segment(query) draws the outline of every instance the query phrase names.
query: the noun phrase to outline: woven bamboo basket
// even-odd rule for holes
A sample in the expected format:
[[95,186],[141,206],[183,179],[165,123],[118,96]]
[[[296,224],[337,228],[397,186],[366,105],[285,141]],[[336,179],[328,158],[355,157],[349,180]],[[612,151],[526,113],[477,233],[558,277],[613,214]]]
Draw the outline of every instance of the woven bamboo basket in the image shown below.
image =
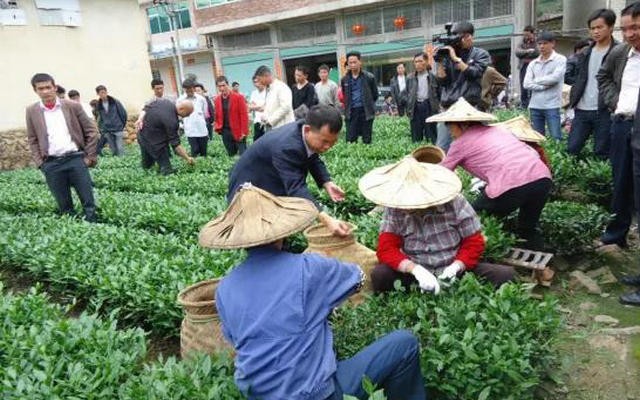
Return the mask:
[[222,334],[219,317],[215,304],[215,291],[220,279],[213,279],[211,280],[203,281],[188,287],[181,291],[178,296],[178,303],[183,306],[186,315],[182,322],[181,327],[180,339],[181,347],[181,354],[183,358],[187,358],[191,354],[197,352],[212,354],[213,353],[225,350],[233,350]]
[[[365,284],[362,290],[364,292],[372,292],[370,273],[378,262],[375,251],[370,249],[356,241],[354,236],[357,226],[349,224],[352,229],[352,233],[346,237],[343,238],[335,236],[322,224],[317,224],[307,228],[304,232],[304,236],[307,238],[308,246],[304,253],[311,252],[321,254],[338,259],[345,262],[349,262],[357,264],[362,268],[367,277]],[[361,295],[357,294],[351,297],[351,300],[357,303],[362,300]]]
[[445,158],[445,153],[440,147],[432,145],[426,145],[415,149],[411,154],[417,161],[425,163],[438,164]]

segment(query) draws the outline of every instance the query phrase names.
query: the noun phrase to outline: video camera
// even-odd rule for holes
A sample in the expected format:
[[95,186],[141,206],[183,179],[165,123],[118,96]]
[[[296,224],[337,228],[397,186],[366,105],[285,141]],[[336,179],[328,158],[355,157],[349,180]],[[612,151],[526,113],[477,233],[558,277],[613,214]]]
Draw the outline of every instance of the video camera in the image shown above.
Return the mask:
[[[461,44],[461,36],[457,34],[452,34],[453,23],[448,21],[445,25],[446,34],[437,34],[433,35],[432,42],[438,46],[450,46],[457,50]],[[450,56],[448,49],[444,49],[440,48],[434,56],[435,61],[440,61]]]

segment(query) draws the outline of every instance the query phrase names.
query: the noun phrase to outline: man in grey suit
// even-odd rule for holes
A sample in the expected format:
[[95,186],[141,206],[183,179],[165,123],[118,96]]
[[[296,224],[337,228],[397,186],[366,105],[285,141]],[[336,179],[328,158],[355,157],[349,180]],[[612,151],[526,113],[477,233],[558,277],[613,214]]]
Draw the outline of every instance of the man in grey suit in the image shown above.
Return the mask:
[[86,114],[79,103],[56,97],[56,85],[52,76],[40,72],[32,77],[31,82],[33,89],[41,100],[26,108],[26,122],[29,145],[34,163],[43,173],[50,190],[56,200],[60,214],[72,214],[74,209],[71,193],[71,186],[75,189],[82,203],[86,221],[96,222],[96,210],[91,179],[88,168],[97,165],[96,145],[98,138],[97,126]]

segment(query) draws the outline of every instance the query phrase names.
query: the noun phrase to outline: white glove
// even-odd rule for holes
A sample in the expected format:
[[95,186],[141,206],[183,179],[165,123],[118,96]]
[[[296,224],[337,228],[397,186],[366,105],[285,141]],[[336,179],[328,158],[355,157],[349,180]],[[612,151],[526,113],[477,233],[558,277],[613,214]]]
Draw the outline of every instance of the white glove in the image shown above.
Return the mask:
[[485,182],[478,178],[474,177],[471,181],[470,186],[470,192],[475,193],[479,193],[482,188],[486,186],[486,182]]
[[465,264],[458,260],[456,260],[444,269],[442,273],[438,276],[438,279],[443,280],[448,280],[456,277],[458,273],[462,272],[465,268]]
[[440,290],[440,286],[435,276],[421,265],[415,264],[413,269],[411,272],[417,280],[422,291],[426,291],[433,292],[436,296]]

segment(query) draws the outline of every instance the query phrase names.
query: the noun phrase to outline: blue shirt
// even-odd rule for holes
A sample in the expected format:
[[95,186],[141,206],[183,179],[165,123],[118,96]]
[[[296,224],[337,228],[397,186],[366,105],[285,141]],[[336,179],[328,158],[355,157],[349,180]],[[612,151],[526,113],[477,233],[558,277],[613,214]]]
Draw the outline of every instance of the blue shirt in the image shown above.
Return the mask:
[[351,98],[350,107],[352,108],[363,107],[363,98],[362,81],[363,83],[362,74],[362,70],[356,79],[353,75],[349,74],[351,87]]
[[333,335],[328,323],[328,317],[333,309],[349,296],[361,280],[361,271],[358,266],[316,254],[294,254],[278,250],[270,245],[249,249],[247,259],[228,274],[221,282],[216,291],[216,304],[220,318],[223,333],[236,349],[235,376],[236,383],[240,390],[251,399],[272,400],[323,400],[335,392],[333,379],[336,369],[336,358],[333,348]]

